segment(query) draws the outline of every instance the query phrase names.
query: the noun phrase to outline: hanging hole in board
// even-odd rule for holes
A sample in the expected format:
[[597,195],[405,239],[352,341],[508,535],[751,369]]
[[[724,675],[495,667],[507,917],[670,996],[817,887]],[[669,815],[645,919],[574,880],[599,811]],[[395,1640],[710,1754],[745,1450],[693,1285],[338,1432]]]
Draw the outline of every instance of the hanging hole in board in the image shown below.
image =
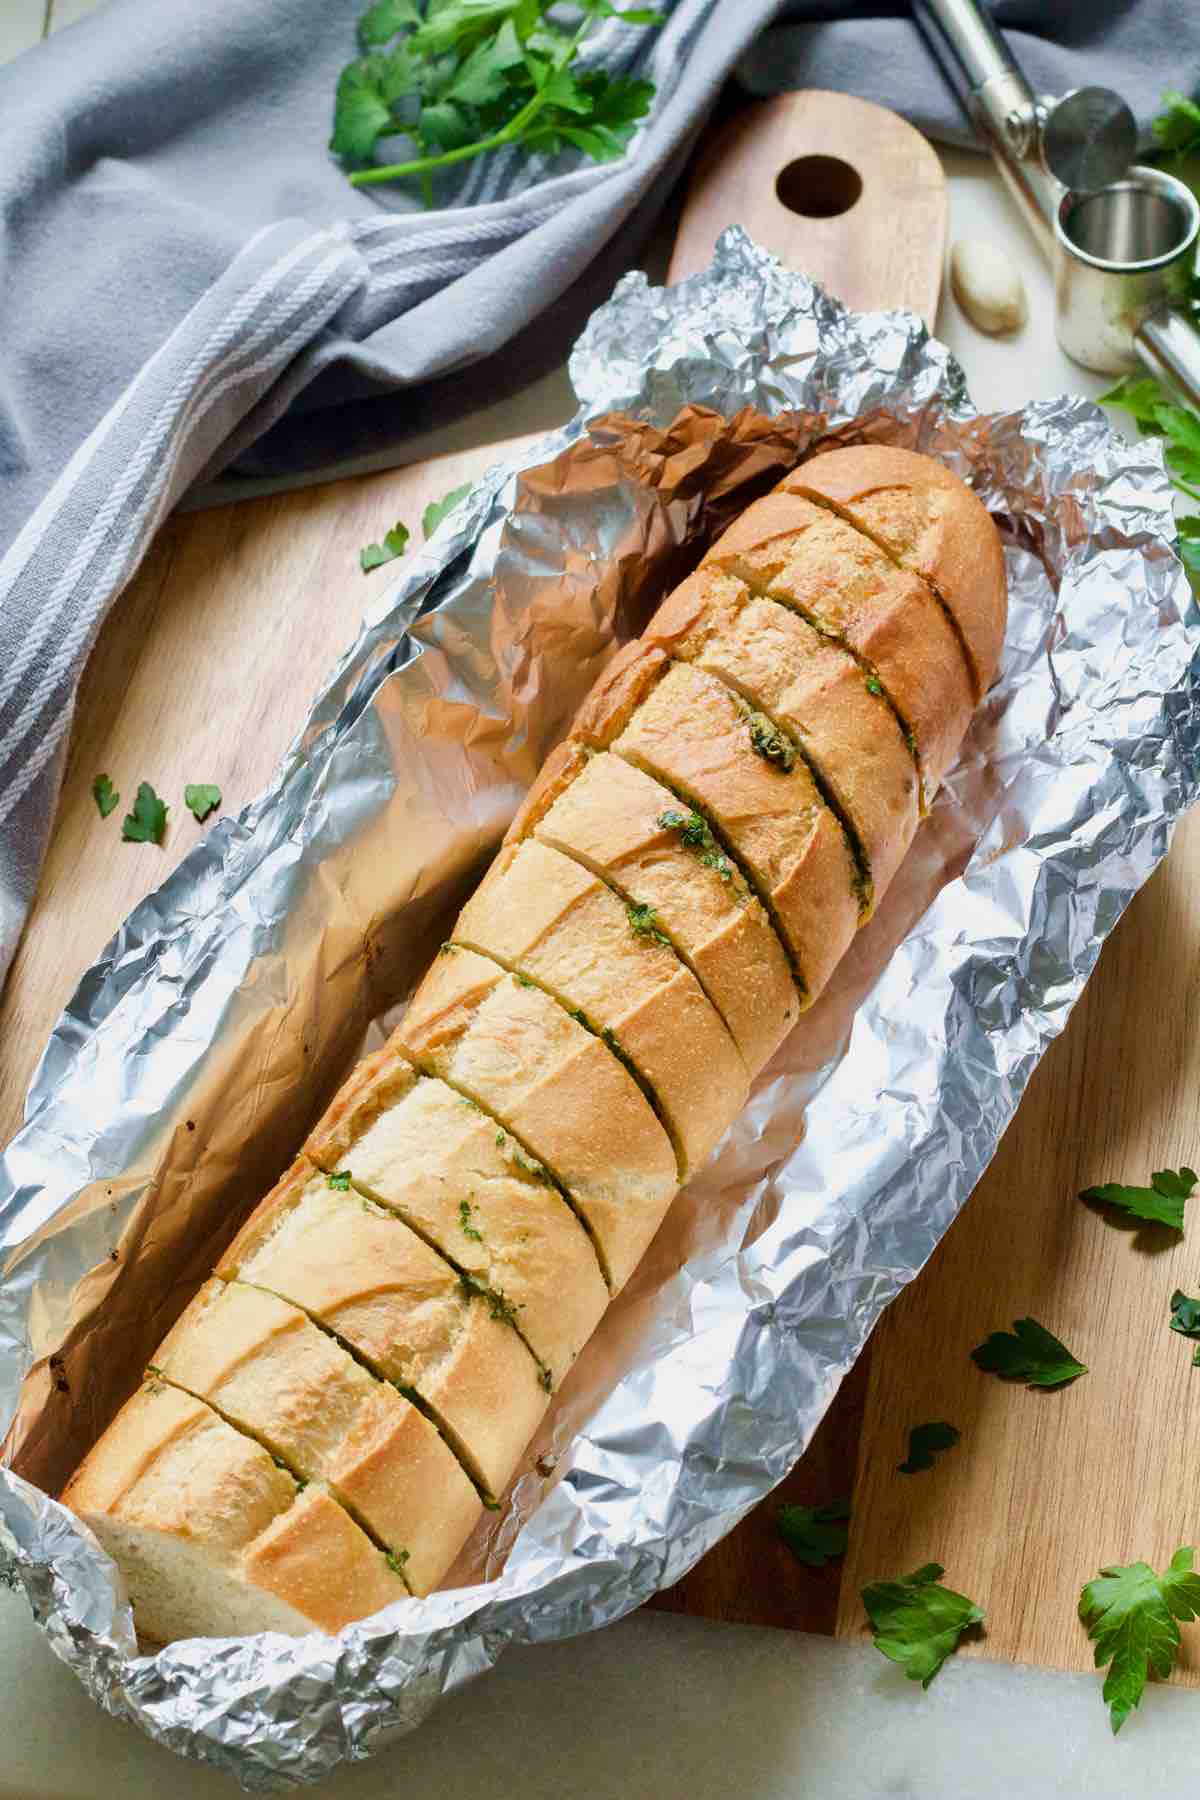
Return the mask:
[[824,218],[839,216],[852,209],[862,193],[862,178],[853,166],[839,158],[822,155],[809,155],[793,160],[781,170],[776,181],[776,193],[781,204],[794,213],[807,217]]

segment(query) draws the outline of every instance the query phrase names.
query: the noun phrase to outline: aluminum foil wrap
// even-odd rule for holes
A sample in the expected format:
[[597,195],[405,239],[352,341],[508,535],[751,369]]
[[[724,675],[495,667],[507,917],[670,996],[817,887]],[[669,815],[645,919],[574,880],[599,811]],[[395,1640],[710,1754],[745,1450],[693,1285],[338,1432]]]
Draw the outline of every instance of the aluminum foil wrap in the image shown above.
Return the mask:
[[[793,1466],[887,1301],[919,1270],[987,1164],[1041,1053],[1064,1022],[1122,909],[1162,857],[1200,776],[1196,605],[1172,549],[1171,495],[1156,445],[1124,443],[1094,404],[1063,397],[992,417],[973,414],[959,367],[911,314],[851,314],[732,230],[707,271],[669,290],[630,275],[588,326],[571,362],[581,410],[568,426],[485,478],[398,576],[320,696],[268,792],[209,836],[130,917],[79,987],[52,1039],[0,1174],[0,1406],[10,1428],[0,1480],[0,1544],[56,1651],[104,1707],[262,1792],[316,1779],[420,1722],[437,1698],[491,1666],[506,1644],[560,1638],[611,1622],[681,1575]],[[898,880],[824,996],[781,1050],[711,1163],[678,1200],[645,1262],[566,1382],[499,1518],[489,1518],[444,1590],[327,1637],[196,1640],[140,1655],[113,1567],[71,1515],[48,1498],[131,1389],[161,1336],[384,1014],[403,994],[595,673],[719,527],[818,440],[857,436],[933,452],[970,479],[1003,528],[1012,586],[1004,668]]]

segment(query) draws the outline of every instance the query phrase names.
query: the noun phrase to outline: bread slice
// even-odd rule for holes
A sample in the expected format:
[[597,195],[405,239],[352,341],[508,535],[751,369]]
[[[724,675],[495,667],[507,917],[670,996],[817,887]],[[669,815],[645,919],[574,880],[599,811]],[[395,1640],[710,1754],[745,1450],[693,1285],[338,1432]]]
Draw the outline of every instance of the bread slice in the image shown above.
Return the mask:
[[646,632],[646,640],[714,675],[769,714],[794,735],[860,846],[869,884],[868,914],[889,884],[915,833],[921,811],[916,766],[898,721],[877,683],[840,643],[820,632],[798,613],[775,600],[754,595],[743,582],[715,567],[702,567],[667,598]]
[[998,533],[979,498],[943,464],[909,450],[880,445],[862,445],[822,452],[803,464],[780,484],[785,489],[832,507],[853,526],[868,535],[904,567],[923,578],[954,619],[971,665],[975,698],[982,696],[994,681],[1002,651],[1007,615],[1007,589],[1003,552]]
[[[608,1301],[605,1275],[614,1292],[622,1286],[648,1245],[678,1188],[676,1163],[670,1140],[635,1081],[607,1046],[539,988],[521,984],[498,964],[467,949],[437,958],[395,1034],[406,1052],[486,1110],[474,1111],[438,1080],[423,1082],[405,1105],[386,1114],[373,1134],[352,1149],[346,1158],[354,1178],[441,1244],[447,1232],[456,1242],[455,1258],[497,1259],[494,1281],[520,1308],[519,1327],[558,1380],[592,1332]],[[539,1176],[538,1164],[550,1170],[594,1234],[594,1248],[562,1197]],[[478,1242],[464,1241],[461,1216],[434,1223],[433,1211],[457,1214],[465,1194]]]
[[[347,1170],[355,1187],[391,1211],[452,1262],[511,1305],[517,1329],[557,1386],[604,1313],[609,1296],[596,1248],[570,1204],[508,1132],[438,1079],[419,1078],[395,1105],[377,1108],[370,1079],[358,1083],[356,1105],[342,1108],[336,1123],[319,1122],[304,1151],[324,1172]],[[369,1059],[382,1086],[396,1060],[393,1045]],[[507,1063],[532,1079],[532,1063],[523,1063],[519,1036],[507,1042]],[[438,957],[417,998],[439,971],[454,969],[472,953]],[[494,965],[484,965],[496,981],[507,985],[512,980]],[[639,1106],[649,1113],[643,1098],[626,1076]],[[539,993],[539,1002],[562,1012]]]
[[957,635],[945,612],[920,578],[898,567],[874,543],[828,509],[795,494],[776,490],[751,506],[712,547],[704,562],[746,582],[754,590],[792,605],[820,629],[844,642],[870,666],[913,737],[921,768],[925,803],[931,799],[956,753],[974,704],[972,676]]
[[702,1164],[743,1105],[749,1091],[745,1066],[721,1019],[657,925],[652,911],[634,912],[598,877],[567,857],[534,840],[504,847],[460,915],[452,939],[540,983],[567,1007],[580,1010],[594,1029],[613,1033],[620,1051],[656,1098],[684,1177]]
[[548,1396],[538,1365],[510,1323],[510,1310],[501,1297],[481,1294],[397,1217],[354,1193],[329,1186],[330,1179],[302,1160],[293,1165],[258,1208],[218,1264],[217,1275],[261,1287],[303,1309],[318,1324],[332,1332],[377,1375],[396,1384],[433,1419],[486,1499],[495,1499],[507,1486],[521,1453],[545,1411]]
[[844,832],[818,793],[804,761],[794,749],[789,769],[755,752],[746,704],[719,680],[687,663],[670,664],[613,743],[613,749],[674,791],[708,818],[752,881],[790,953],[807,1005],[819,994],[858,928],[860,913],[856,867]]
[[156,1353],[156,1369],[168,1380],[207,1403],[233,1425],[255,1437],[297,1477],[325,1482],[336,1500],[386,1549],[392,1551],[410,1589],[427,1594],[445,1574],[482,1510],[476,1490],[430,1420],[386,1382],[378,1380],[310,1321],[304,1312],[264,1290],[213,1278],[201,1289]]
[[200,1400],[152,1379],[132,1396],[73,1476],[61,1498],[90,1528],[123,1573],[139,1635],[163,1643],[190,1636],[233,1636],[263,1631],[300,1635],[315,1628],[331,1633],[408,1595],[403,1577],[323,1488],[314,1483],[302,1490],[259,1443],[235,1430]]
[[556,761],[561,779],[542,785],[539,805],[525,808],[524,833],[568,855],[606,879],[626,900],[653,907],[660,923],[722,1017],[751,1073],[763,1066],[797,1018],[800,1001],[784,951],[766,913],[731,858],[724,853],[704,819],[640,769],[609,753],[592,754],[568,741]]

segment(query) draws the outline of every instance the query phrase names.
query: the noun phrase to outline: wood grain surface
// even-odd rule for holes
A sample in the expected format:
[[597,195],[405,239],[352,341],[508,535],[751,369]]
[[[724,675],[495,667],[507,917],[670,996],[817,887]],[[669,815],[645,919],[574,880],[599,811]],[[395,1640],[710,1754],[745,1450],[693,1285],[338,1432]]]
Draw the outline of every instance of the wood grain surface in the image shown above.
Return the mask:
[[[1175,1285],[1200,1292],[1200,1257],[1181,1244],[1120,1228],[1074,1198],[1080,1186],[1106,1179],[1144,1180],[1153,1168],[1195,1159],[1200,1143],[1196,1033],[1200,908],[1191,874],[1200,856],[1200,824],[1185,825],[1170,861],[1129,909],[1065,1035],[1047,1056],[989,1174],[925,1271],[892,1308],[785,1487],[655,1604],[708,1617],[860,1634],[859,1585],[935,1558],[990,1616],[976,1653],[1079,1668],[1091,1663],[1073,1608],[1080,1584],[1107,1559],[1159,1561],[1198,1534],[1192,1454],[1200,1391],[1187,1344],[1167,1331],[1168,1298]],[[170,520],[102,634],[83,683],[58,822],[37,903],[0,1007],[0,1143],[11,1136],[40,1046],[78,977],[131,906],[164,877],[200,834],[181,802],[186,781],[217,781],[232,811],[258,792],[302,719],[316,683],[355,633],[364,604],[388,582],[388,570],[361,576],[357,547],[495,461],[504,446],[490,445],[422,465]],[[733,220],[858,307],[909,304],[933,320],[946,212],[938,161],[911,128],[861,101],[807,93],[736,116],[698,156],[671,263],[673,279],[704,265],[718,230]],[[971,1347],[1027,1311],[1052,1327],[1089,1366],[1089,1374],[1061,1393],[1034,1393],[981,1374],[968,1359]],[[774,1504],[840,1498],[854,1486],[854,1516],[846,1565],[815,1573],[798,1567],[774,1537]],[[779,202],[776,177],[787,165],[814,154],[846,161],[864,178],[863,197],[840,217],[803,217]],[[165,849],[121,843],[117,816],[99,821],[89,784],[104,769],[129,802],[139,779],[151,779],[173,808]],[[964,1437],[927,1475],[898,1476],[910,1424],[949,1418]],[[818,201],[840,177],[809,171]]]
[[742,224],[752,237],[859,311],[906,306],[934,324],[941,283],[947,212],[945,178],[936,154],[924,138],[896,114],[850,95],[808,89],[737,111],[698,152],[668,269],[670,281],[681,279],[708,265],[717,236],[733,221]]

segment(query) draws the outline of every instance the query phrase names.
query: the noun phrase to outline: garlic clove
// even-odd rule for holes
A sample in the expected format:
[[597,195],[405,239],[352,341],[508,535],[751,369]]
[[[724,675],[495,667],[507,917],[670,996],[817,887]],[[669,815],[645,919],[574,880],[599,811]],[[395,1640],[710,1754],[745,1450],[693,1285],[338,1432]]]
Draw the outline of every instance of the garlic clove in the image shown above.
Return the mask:
[[957,302],[972,323],[986,333],[997,334],[1015,330],[1025,323],[1027,315],[1026,295],[1020,273],[1008,255],[987,239],[965,238],[954,243],[950,259],[951,284]]

